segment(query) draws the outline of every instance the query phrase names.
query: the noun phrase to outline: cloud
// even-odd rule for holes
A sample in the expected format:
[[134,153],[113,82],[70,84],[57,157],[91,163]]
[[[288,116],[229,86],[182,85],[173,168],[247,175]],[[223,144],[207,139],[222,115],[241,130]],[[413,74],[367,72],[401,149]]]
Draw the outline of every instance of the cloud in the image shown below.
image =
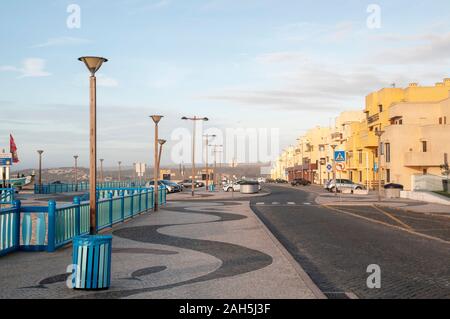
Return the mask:
[[46,42],[38,44],[32,46],[32,48],[41,48],[45,47],[62,46],[70,46],[86,44],[92,42],[89,40],[81,38],[69,37],[57,37],[55,38],[51,38],[46,41]]
[[444,34],[424,34],[415,36],[407,35],[389,35],[385,36],[385,39],[391,41],[399,41],[408,42],[413,41],[417,43],[406,43],[406,46],[403,46],[380,51],[370,57],[371,62],[381,62],[387,64],[395,64],[399,65],[410,64],[418,64],[442,62],[448,61],[450,57],[449,57],[448,53],[450,49],[450,33],[446,33]]
[[97,85],[101,87],[117,87],[119,86],[119,82],[115,78],[109,77],[99,73],[97,76]]
[[256,57],[256,61],[259,63],[264,64],[283,63],[295,61],[305,61],[308,59],[306,55],[302,53],[298,52],[275,52],[271,53],[267,53],[261,54]]
[[42,59],[38,58],[26,58],[22,63],[22,67],[18,68],[14,66],[0,66],[0,71],[7,71],[16,72],[22,74],[17,78],[36,77],[46,77],[52,74],[45,70],[46,61]]

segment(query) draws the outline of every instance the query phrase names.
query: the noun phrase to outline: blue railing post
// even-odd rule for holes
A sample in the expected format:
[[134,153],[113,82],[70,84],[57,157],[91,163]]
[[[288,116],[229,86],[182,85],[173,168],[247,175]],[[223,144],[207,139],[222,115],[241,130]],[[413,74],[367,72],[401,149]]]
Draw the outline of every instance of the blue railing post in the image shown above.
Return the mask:
[[111,227],[113,224],[113,192],[109,192],[108,194],[109,204],[109,223]]
[[54,252],[55,250],[55,246],[56,220],[56,203],[54,200],[50,200],[48,204],[48,249],[47,247],[48,252]]
[[73,201],[74,204],[76,205],[75,210],[75,236],[79,236],[81,232],[80,224],[81,216],[81,210],[80,206],[81,202],[79,197],[75,197]]
[[16,200],[13,204],[16,210],[15,213],[14,226],[14,249],[17,250],[20,248],[20,228],[21,220],[20,222],[21,214],[21,204],[20,200]]
[[138,199],[139,203],[139,213],[142,213],[142,191],[140,188],[138,192],[139,194],[139,201]]
[[148,188],[145,192],[145,202],[146,212],[148,212],[149,208],[148,201],[148,197],[149,193]]
[[123,190],[120,191],[121,201],[121,217],[122,223],[125,219],[125,191]]
[[131,218],[135,217],[134,216],[133,212],[134,210],[134,195],[135,197],[134,193],[131,193],[130,202],[131,200],[130,206],[130,210]]

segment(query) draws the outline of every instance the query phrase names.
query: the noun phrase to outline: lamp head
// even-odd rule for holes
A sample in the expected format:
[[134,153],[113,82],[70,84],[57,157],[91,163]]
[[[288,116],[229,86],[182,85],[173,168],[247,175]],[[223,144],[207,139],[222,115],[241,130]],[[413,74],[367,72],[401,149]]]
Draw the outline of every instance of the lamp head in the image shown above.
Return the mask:
[[161,146],[165,144],[167,141],[163,139],[158,139],[158,142]]
[[45,152],[42,150],[38,150],[37,153],[41,155]]
[[156,125],[157,124],[161,121],[161,120],[163,117],[162,115],[154,115],[150,116]]
[[185,117],[180,118],[183,120],[188,120],[188,118],[184,116]]
[[95,76],[95,73],[101,68],[102,64],[108,61],[108,60],[102,57],[84,56],[86,57],[80,57],[79,60],[80,61],[84,62],[86,66],[90,72],[92,76]]
[[76,159],[78,159],[80,157],[77,155],[72,156]]

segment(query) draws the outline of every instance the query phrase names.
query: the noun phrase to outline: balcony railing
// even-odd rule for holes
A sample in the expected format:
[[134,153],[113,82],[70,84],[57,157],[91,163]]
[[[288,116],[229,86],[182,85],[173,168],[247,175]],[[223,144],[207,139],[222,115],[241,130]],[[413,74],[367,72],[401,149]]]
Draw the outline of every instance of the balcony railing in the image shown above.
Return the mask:
[[438,152],[407,152],[404,156],[404,166],[411,167],[438,167],[443,164],[444,158],[444,153]]

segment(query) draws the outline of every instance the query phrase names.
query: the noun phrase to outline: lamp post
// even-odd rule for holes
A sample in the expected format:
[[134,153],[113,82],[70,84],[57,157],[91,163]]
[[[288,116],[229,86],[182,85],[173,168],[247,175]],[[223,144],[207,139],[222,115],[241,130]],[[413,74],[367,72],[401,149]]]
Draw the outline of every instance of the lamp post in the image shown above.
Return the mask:
[[103,183],[104,183],[105,180],[104,179],[103,165],[104,159],[100,159],[100,182]]
[[333,181],[335,189],[335,196],[337,196],[338,188],[337,190],[336,175],[336,162],[334,158],[335,151],[337,147],[337,145],[335,144],[331,145],[330,145],[333,150]]
[[77,155],[72,156],[74,157],[74,166],[75,172],[74,170],[75,178],[75,190],[77,193],[78,189],[78,160],[79,156]]
[[206,169],[206,184],[205,182],[206,187],[206,191],[208,191],[209,181],[209,173],[208,156],[209,138],[214,138],[217,136],[215,135],[204,135],[206,142],[205,140],[206,151],[205,149],[206,153],[205,159],[206,159],[205,163]]
[[193,128],[192,147],[192,193],[192,197],[196,196],[195,195],[195,175],[196,177],[195,170],[195,147],[196,127],[196,122],[199,121],[208,121],[210,120],[206,117],[200,118],[201,117],[194,116],[193,118],[183,117],[182,116],[182,120],[188,120],[193,121]]
[[214,161],[213,178],[214,176],[213,181],[214,185],[218,185],[217,170],[217,153],[220,151],[217,151],[217,148],[223,148],[223,145],[209,145],[209,146],[214,148],[213,152],[214,154]]
[[382,136],[385,132],[381,130],[377,130],[375,133],[375,134],[378,138],[378,202],[381,202],[381,196],[382,198],[381,189],[381,156],[382,152],[381,145],[381,138]]
[[121,182],[121,166],[122,162],[120,161],[118,161],[118,181]]
[[165,145],[167,141],[163,139],[158,139],[158,144],[160,145],[159,149],[158,162],[158,168],[160,168],[161,158],[162,151],[164,143]]
[[37,152],[39,155],[39,180],[38,178],[39,187],[42,188],[42,154],[45,152],[42,150],[38,150]]
[[158,137],[158,133],[159,123],[163,117],[162,115],[153,115],[149,117],[151,117],[155,125],[154,144],[154,193],[155,199],[154,203],[155,203],[154,211],[158,211],[158,191],[159,169],[159,165],[158,144],[159,146]]
[[84,62],[91,74],[90,79],[90,176],[89,180],[90,186],[90,231],[91,235],[95,235],[97,233],[96,226],[97,221],[96,220],[97,205],[96,200],[96,185],[97,163],[97,133],[96,102],[96,78],[95,73],[99,70],[103,63],[107,62],[107,59],[100,57],[88,57],[79,58],[80,61]]

